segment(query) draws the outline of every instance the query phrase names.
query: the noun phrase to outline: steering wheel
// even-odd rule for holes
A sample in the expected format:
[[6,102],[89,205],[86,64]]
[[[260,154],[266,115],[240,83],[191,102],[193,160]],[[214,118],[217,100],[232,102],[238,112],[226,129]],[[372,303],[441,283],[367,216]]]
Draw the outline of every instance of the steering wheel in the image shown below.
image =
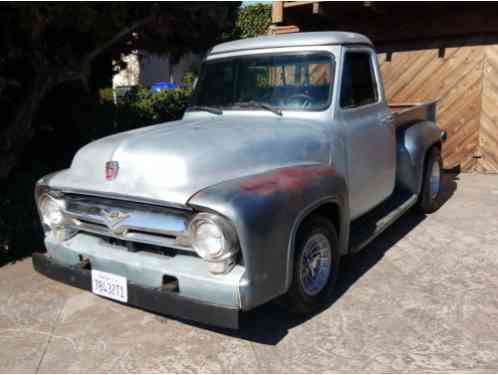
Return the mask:
[[293,100],[300,101],[300,103],[298,102],[302,108],[309,108],[313,102],[313,98],[311,96],[304,94],[295,94],[293,95],[292,95],[286,99],[286,104],[289,105]]

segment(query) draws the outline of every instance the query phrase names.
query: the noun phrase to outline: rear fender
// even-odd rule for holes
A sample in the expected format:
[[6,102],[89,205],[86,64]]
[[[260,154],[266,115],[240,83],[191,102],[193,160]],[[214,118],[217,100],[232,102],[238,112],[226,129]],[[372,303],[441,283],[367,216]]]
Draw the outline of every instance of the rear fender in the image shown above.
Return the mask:
[[419,194],[421,189],[424,171],[425,157],[429,149],[440,142],[441,142],[442,132],[433,121],[422,121],[414,124],[408,127],[397,130],[397,164],[396,179],[397,185],[409,190],[413,193]]

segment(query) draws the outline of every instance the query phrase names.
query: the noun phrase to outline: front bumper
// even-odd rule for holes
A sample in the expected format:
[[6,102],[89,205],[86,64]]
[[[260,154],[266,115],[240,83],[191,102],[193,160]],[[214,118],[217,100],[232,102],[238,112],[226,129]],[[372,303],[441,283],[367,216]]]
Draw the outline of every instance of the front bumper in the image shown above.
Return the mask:
[[[177,293],[161,290],[160,288],[144,287],[128,282],[128,304],[134,306],[150,311],[183,319],[231,329],[239,329],[239,309],[230,307],[211,304],[179,295]],[[35,253],[32,258],[35,270],[52,279],[83,289],[92,291],[91,271],[75,265],[67,265],[57,261],[45,254]]]

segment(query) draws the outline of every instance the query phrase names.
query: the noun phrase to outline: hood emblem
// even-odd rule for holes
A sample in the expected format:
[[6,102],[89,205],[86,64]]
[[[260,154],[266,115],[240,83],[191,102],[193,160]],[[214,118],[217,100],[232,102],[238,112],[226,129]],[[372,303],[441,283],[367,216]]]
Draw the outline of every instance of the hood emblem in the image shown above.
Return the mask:
[[117,177],[119,169],[119,163],[116,161],[107,161],[105,167],[105,175],[107,180],[109,181],[113,180]]
[[102,215],[106,224],[113,233],[120,233],[119,228],[116,228],[117,225],[129,217],[130,217],[130,213],[124,212],[117,210],[106,209],[102,209],[101,212]]

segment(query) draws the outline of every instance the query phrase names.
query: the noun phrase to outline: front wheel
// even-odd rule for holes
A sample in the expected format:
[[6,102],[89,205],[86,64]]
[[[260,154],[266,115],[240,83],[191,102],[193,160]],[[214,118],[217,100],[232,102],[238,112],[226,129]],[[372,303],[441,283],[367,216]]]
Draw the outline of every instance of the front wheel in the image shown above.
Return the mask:
[[339,271],[339,264],[338,239],[333,223],[321,216],[314,216],[304,222],[299,231],[296,240],[292,283],[286,297],[288,307],[291,312],[301,315],[307,315],[317,311],[328,301],[335,286]]
[[437,210],[440,206],[441,185],[442,167],[442,162],[440,150],[434,146],[428,153],[428,154],[425,166],[423,182],[418,204],[417,209],[421,212],[426,213],[431,213]]

